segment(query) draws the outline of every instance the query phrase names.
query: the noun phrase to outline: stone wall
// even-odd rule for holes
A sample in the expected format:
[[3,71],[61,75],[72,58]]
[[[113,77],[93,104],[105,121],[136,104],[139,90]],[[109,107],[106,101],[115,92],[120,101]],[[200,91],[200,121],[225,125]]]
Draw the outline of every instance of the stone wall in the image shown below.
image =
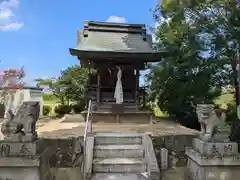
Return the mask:
[[[50,148],[50,157],[49,161],[51,170],[50,171],[52,176],[54,176],[56,180],[61,180],[65,179],[74,180],[81,178],[81,169],[80,169],[83,157],[82,156],[82,151],[76,151],[76,145],[79,141],[83,144],[83,137],[78,138],[74,137],[73,138],[63,139],[45,139],[41,138],[41,149]],[[191,135],[177,135],[173,136],[155,136],[151,137],[153,140],[153,144],[156,152],[157,160],[160,166],[161,157],[160,156],[160,148],[164,148],[168,149],[169,153],[174,152],[178,160],[177,162],[177,166],[181,166],[186,165],[185,148],[187,146],[191,146],[193,137],[195,136]],[[171,161],[168,166],[170,167],[172,166]]]
[[73,164],[74,158],[79,158],[76,156],[80,156],[83,154],[76,154],[75,147],[77,141],[82,141],[83,143],[83,137],[78,138],[72,137],[74,138],[62,139],[42,139],[43,142],[44,140],[44,147],[51,147],[51,151],[50,166],[53,167],[65,168],[67,167],[80,166],[79,162],[78,162],[76,161],[77,163],[78,164]]
[[[196,136],[192,135],[174,135],[170,136],[153,136],[151,137],[153,141],[153,145],[155,149],[157,158],[159,165],[161,160],[160,155],[160,148],[164,148],[168,149],[170,155],[175,153],[177,160],[177,166],[179,166],[186,165],[185,148],[185,147],[190,146],[192,146],[192,139]],[[51,167],[59,167],[63,168],[72,167],[72,159],[74,155],[75,157],[74,150],[76,141],[79,140],[83,143],[83,137],[79,137],[77,140],[77,138],[59,139],[42,139],[44,142],[44,146],[47,147],[51,147],[52,151],[52,156],[50,160],[50,163]],[[75,166],[79,166],[79,164],[75,164]],[[171,163],[168,164],[171,166]]]
[[193,146],[192,145],[192,139],[197,136],[195,135],[168,135],[166,136],[154,136],[152,137],[153,143],[153,145],[155,149],[156,154],[159,166],[160,167],[161,158],[160,154],[161,148],[165,148],[168,150],[169,154],[169,162],[168,164],[170,169],[173,165],[173,158],[175,158],[176,162],[176,166],[182,166],[186,165],[187,158],[185,155],[185,147]]

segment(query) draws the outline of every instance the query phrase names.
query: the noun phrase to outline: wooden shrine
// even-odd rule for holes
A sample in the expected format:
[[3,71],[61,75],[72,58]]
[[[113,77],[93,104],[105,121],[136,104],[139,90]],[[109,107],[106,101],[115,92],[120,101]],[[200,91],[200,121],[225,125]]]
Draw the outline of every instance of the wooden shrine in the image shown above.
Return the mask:
[[[160,61],[164,53],[162,52],[153,52],[151,35],[147,35],[145,25],[141,24],[128,24],[103,22],[85,21],[83,30],[79,30],[77,34],[77,47],[70,50],[71,55],[78,57],[82,66],[95,69],[95,73],[89,74],[88,95],[89,99],[92,99],[93,107],[93,113],[98,114],[106,114],[116,116],[120,114],[130,114],[134,115],[139,114],[149,114],[149,112],[143,112],[139,110],[139,104],[140,96],[144,94],[144,88],[140,88],[139,83],[140,70],[144,70],[147,62],[155,62]],[[118,74],[117,66],[121,67],[122,74],[121,78],[123,97],[123,102],[120,104],[116,104],[116,100],[114,97],[117,79],[117,72]]]

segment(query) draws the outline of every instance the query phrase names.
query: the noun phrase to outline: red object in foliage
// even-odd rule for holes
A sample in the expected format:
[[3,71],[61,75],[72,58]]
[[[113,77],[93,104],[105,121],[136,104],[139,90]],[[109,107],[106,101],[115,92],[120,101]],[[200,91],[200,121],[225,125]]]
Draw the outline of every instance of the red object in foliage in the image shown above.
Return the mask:
[[15,69],[1,70],[0,73],[0,89],[18,89],[23,87],[24,85],[24,84],[21,80],[25,75],[23,68],[19,69]]

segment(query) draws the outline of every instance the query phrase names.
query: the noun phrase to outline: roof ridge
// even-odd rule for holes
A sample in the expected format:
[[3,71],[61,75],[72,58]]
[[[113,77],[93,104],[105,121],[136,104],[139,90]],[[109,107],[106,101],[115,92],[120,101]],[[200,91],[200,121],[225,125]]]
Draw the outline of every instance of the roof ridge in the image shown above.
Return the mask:
[[90,21],[86,20],[85,19],[84,24],[96,25],[111,26],[127,27],[133,27],[137,28],[138,27],[143,28],[141,27],[146,28],[146,25],[144,24],[138,24],[122,23],[110,22],[94,21]]
[[111,32],[128,33],[134,33],[141,34],[144,36],[146,36],[146,25],[144,24],[135,24],[117,23],[101,22],[91,21],[84,21],[84,30],[87,31],[94,31],[107,32]]

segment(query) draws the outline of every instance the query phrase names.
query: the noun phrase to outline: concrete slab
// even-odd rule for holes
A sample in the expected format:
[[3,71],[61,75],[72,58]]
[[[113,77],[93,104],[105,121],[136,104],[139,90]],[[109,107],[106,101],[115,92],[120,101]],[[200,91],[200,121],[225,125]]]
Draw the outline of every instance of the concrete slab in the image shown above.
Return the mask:
[[97,158],[93,160],[93,172],[102,173],[124,173],[122,174],[129,173],[139,173],[146,172],[147,169],[146,164],[143,163],[142,159],[134,158]]
[[129,137],[131,136],[96,136],[94,139],[95,146],[96,145],[125,145],[142,144],[142,137],[140,136],[136,137],[136,136]]
[[95,146],[94,151],[94,157],[101,158],[138,158],[143,158],[144,154],[144,147],[141,145],[97,145],[99,146]]
[[124,149],[129,150],[143,149],[143,146],[141,145],[98,145],[94,147],[96,148],[94,149],[98,149],[109,150],[107,149],[113,150],[117,149],[118,150],[126,150]]
[[93,176],[91,180],[145,180],[148,178],[144,177],[144,174],[136,174],[128,173],[124,174],[112,173],[98,173],[94,175]]
[[106,132],[107,133],[94,133],[95,135],[95,137],[142,137],[143,134],[139,133],[129,132],[123,132],[125,133],[121,132],[114,132],[110,133]]
[[96,164],[140,164],[144,163],[142,161],[142,159],[134,158],[105,158],[103,159],[97,158],[95,159],[94,159],[93,163]]

